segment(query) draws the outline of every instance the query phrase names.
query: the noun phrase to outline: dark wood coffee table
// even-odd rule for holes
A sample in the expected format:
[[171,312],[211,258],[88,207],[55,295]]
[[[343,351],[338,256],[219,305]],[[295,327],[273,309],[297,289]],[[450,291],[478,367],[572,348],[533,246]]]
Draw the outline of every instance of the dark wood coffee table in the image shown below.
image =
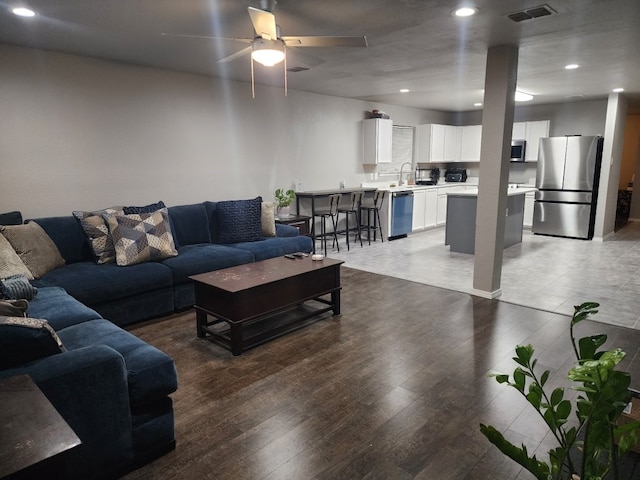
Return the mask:
[[195,301],[197,337],[206,338],[227,348],[235,355],[240,355],[245,350],[305,326],[317,320],[319,315],[332,310],[334,315],[340,315],[340,266],[343,261],[326,258],[321,261],[312,261],[310,256],[293,259],[280,257],[192,276],[195,287]]

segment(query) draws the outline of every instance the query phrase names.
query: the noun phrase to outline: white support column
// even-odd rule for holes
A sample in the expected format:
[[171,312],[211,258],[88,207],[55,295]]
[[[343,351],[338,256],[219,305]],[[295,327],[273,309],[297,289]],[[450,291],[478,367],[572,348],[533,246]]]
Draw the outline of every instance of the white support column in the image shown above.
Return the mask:
[[505,228],[511,137],[513,125],[518,59],[518,46],[496,46],[489,48],[487,53],[482,130],[481,153],[476,223],[473,294],[486,298],[495,298],[501,295],[500,287]]

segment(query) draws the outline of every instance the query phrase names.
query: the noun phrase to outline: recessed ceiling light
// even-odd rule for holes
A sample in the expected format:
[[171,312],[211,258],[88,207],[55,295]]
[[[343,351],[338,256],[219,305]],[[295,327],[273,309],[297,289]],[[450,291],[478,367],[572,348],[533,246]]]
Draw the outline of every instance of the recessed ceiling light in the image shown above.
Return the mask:
[[612,90],[614,91],[612,92],[619,93],[624,91],[624,88],[616,88]]
[[516,91],[515,94],[515,101],[518,102],[522,102],[531,101],[534,97],[535,96],[520,91]]
[[18,16],[27,17],[31,17],[35,16],[35,12],[34,11],[27,8],[20,7],[12,9],[12,13],[13,13]]
[[401,89],[400,88],[400,93],[406,93],[410,92],[410,90],[405,88]]
[[479,107],[483,105],[481,102],[478,102],[474,103],[474,105],[475,107]]
[[477,13],[478,9],[474,7],[463,7],[454,11],[454,15],[460,17],[466,17],[471,16]]
[[580,66],[577,64],[569,64],[564,67],[564,68],[568,70],[578,69]]

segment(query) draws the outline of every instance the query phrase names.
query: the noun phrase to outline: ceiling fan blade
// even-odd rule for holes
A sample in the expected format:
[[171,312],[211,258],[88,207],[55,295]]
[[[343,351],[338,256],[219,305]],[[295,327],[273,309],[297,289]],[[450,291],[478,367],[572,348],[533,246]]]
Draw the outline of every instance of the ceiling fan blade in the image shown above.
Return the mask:
[[270,12],[252,7],[248,7],[248,11],[256,34],[267,40],[276,40],[278,37],[275,16]]
[[183,38],[207,39],[220,40],[235,41],[248,44],[252,44],[253,39],[243,38],[234,38],[218,37],[202,35],[183,34],[161,33],[161,36],[170,37]]
[[252,52],[252,46],[249,46],[217,61],[216,63],[227,63],[235,60]]
[[287,47],[368,47],[367,41],[365,36],[284,36],[280,38],[285,42]]

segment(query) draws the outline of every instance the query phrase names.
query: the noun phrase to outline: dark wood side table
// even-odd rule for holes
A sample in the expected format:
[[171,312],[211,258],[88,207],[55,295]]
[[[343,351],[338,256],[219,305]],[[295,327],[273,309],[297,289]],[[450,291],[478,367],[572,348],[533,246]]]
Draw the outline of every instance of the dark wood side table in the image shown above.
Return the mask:
[[80,445],[81,441],[29,376],[25,375],[19,375],[0,379],[0,479],[43,479],[66,478],[66,472],[63,457],[64,453]]
[[311,217],[303,215],[291,215],[288,217],[276,217],[275,222],[277,223],[289,225],[297,228],[300,235],[311,236],[311,230],[310,223]]

